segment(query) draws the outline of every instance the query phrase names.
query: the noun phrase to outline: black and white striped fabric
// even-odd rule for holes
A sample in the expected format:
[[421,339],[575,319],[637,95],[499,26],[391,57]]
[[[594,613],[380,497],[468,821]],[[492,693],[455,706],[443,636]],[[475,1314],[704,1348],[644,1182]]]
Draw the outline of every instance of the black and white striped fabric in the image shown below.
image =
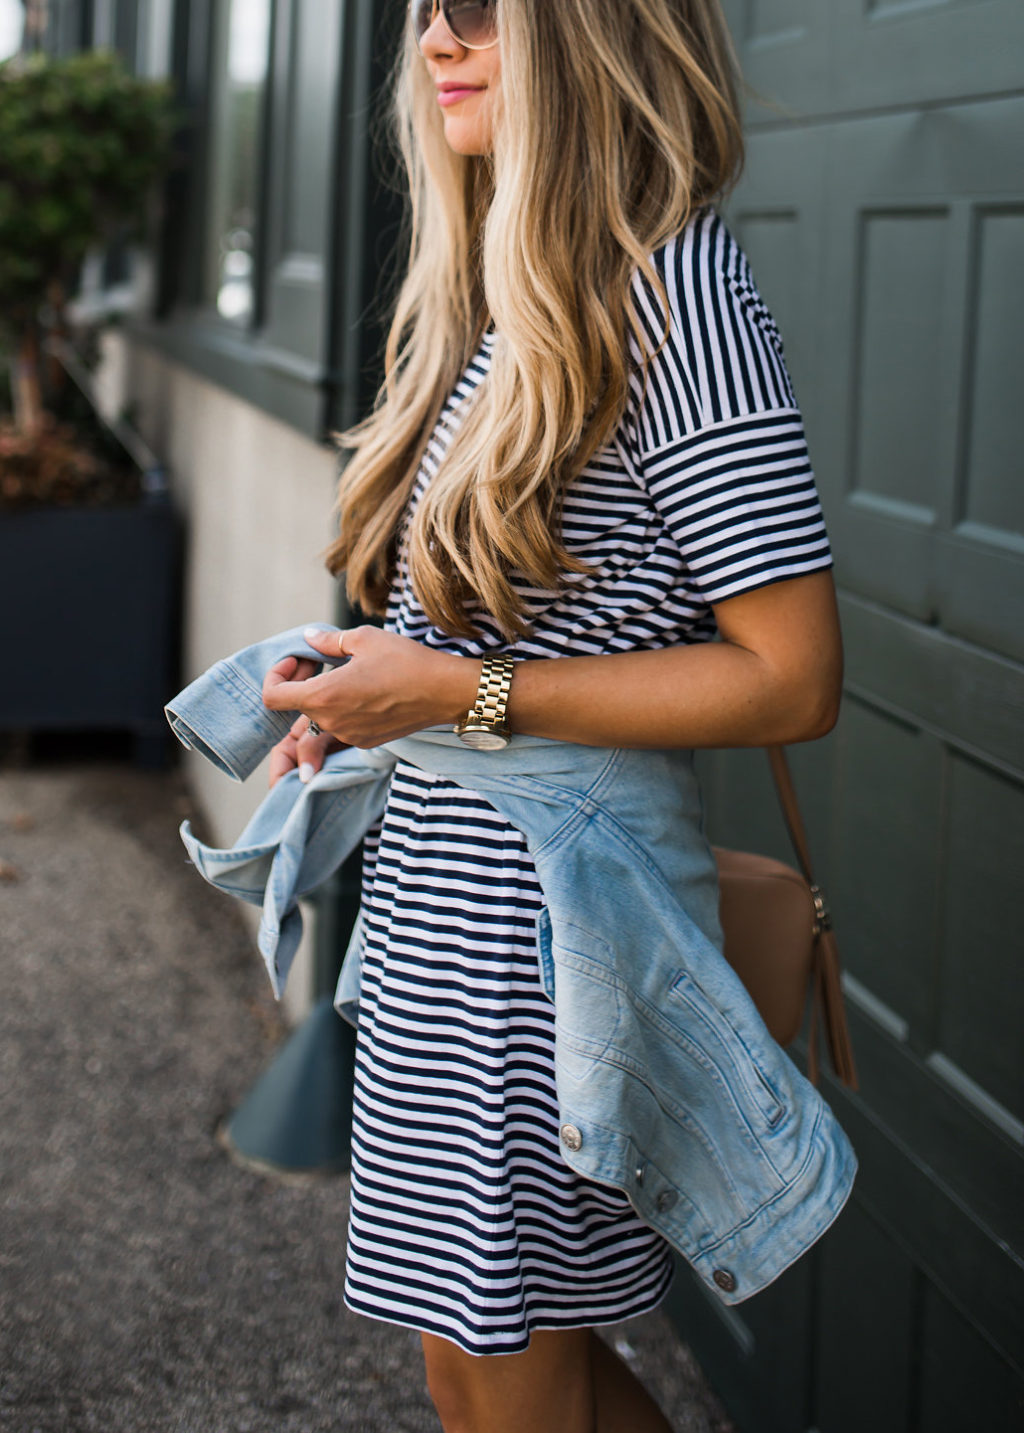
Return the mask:
[[[533,1330],[616,1322],[654,1307],[668,1288],[672,1265],[666,1243],[638,1220],[624,1196],[575,1177],[560,1158],[553,1070],[554,1013],[539,984],[534,934],[542,894],[523,839],[479,794],[399,764],[379,834],[367,843],[364,867],[364,946],[353,1144],[353,1180],[345,1301],[355,1310],[449,1338],[473,1354],[524,1350]],[[669,295],[669,338],[636,381],[620,428],[568,490],[563,511],[563,539],[591,568],[557,594],[523,588],[535,613],[533,632],[510,649],[520,657],[548,657],[613,652],[709,639],[715,632],[711,603],[830,565],[829,551],[803,435],[776,328],[757,293],[745,258],[720,219],[707,210],[654,257]],[[416,599],[402,558],[386,625],[437,648],[471,655],[506,646],[496,626],[482,615],[478,638],[455,638],[431,626]],[[488,335],[443,412],[424,457],[413,505],[434,473],[459,422],[459,410],[487,374],[495,337]],[[652,352],[663,338],[665,317],[652,291],[638,280],[635,301]]]

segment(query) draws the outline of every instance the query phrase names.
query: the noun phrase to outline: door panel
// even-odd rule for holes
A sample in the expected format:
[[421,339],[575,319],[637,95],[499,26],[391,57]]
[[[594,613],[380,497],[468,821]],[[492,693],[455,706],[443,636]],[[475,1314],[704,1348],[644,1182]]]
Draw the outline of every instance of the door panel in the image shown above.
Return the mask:
[[[837,730],[826,740],[790,753],[817,867],[835,914],[861,1089],[851,1094],[825,1076],[823,1088],[854,1143],[861,1167],[852,1202],[812,1255],[786,1274],[806,1292],[803,1351],[771,1371],[759,1305],[782,1318],[784,1286],[735,1309],[749,1342],[716,1345],[709,1371],[745,1433],[779,1430],[1009,1433],[1021,1426],[1024,1365],[1024,1003],[1019,972],[1024,951],[1024,446],[1024,67],[1024,6],[996,0],[842,0],[814,7],[785,1],[727,6],[747,76],[781,108],[749,106],[748,168],[727,212],[782,329],[834,546],[846,656],[846,701]],[[789,858],[761,754],[738,752],[702,756],[712,839]],[[695,1303],[681,1318],[700,1358],[705,1350]]]
[[747,100],[751,113],[763,116],[765,108],[778,120],[781,104],[783,113],[818,112],[827,105],[830,78],[832,20],[828,7],[817,0],[725,0],[723,7],[733,33],[749,89]]
[[749,87],[749,120],[756,125],[777,125],[782,117],[820,120],[824,117],[979,98],[1021,89],[1020,56],[1024,51],[1024,9],[1017,0],[827,0],[727,0],[724,5]]
[[1024,206],[978,207],[972,239],[972,349],[970,397],[965,428],[965,482],[957,519],[1018,540],[1024,539],[1024,484],[1005,481],[1008,474],[1018,470],[1024,447],[1024,406],[1020,402],[1019,378],[1024,371],[1024,286],[1021,282],[1020,265],[1024,249]]
[[947,208],[863,212],[858,240],[857,347],[851,493],[869,511],[874,507],[927,529],[935,522],[935,479],[949,435],[942,431],[944,362],[942,310],[933,299],[944,290],[950,240],[950,214]]
[[[944,626],[1016,658],[1024,657],[1024,634],[1004,618],[992,578],[985,576],[981,554],[1005,564],[1024,550],[1018,534],[989,526],[983,529],[967,515],[975,481],[964,419],[983,380],[977,364],[1018,352],[1011,312],[1002,314],[995,340],[992,291],[1005,269],[1005,251],[1015,232],[1005,229],[986,247],[987,274],[979,264],[979,214],[990,212],[999,186],[1011,211],[1021,196],[1020,146],[1024,138],[1024,106],[1018,100],[971,106],[972,115],[942,110],[850,122],[831,133],[827,164],[826,291],[831,297],[822,321],[821,348],[831,357],[823,366],[820,424],[826,441],[814,451],[818,466],[843,474],[844,519],[832,525],[845,584],[921,621],[943,620]],[[988,514],[994,513],[992,492],[1007,490],[1001,508],[1016,511],[1014,468],[1004,460],[1006,419],[982,445],[987,462],[980,479]],[[961,609],[973,618],[969,628],[957,618]]]
[[[836,1314],[821,1330],[817,1376],[819,1417],[831,1433],[900,1433],[907,1427],[913,1384],[910,1351],[902,1332],[913,1317],[918,1282],[914,1263],[889,1234],[859,1207],[852,1208],[821,1252],[821,1294]],[[879,1288],[887,1292],[883,1302],[877,1298]]]
[[963,1084],[960,1095],[978,1103],[980,1112],[991,1118],[996,1113],[986,1101],[995,1099],[1010,1116],[997,1116],[1005,1129],[1024,1131],[1024,987],[1021,977],[1021,887],[1024,876],[1024,788],[967,759],[955,755],[950,759],[948,792],[949,832],[945,870],[935,1046],[979,1088],[977,1097]]
[[831,0],[823,7],[833,16],[830,39],[832,110],[858,110],[895,105],[918,105],[1014,90],[1021,88],[1020,56],[1024,51],[1024,8],[1015,0],[906,0]]
[[926,1351],[922,1383],[920,1427],[928,1433],[962,1433],[968,1429],[987,1430],[1017,1430],[1024,1425],[1024,1394],[1020,1380],[975,1332],[962,1314],[936,1290],[927,1288],[923,1301],[923,1345]]
[[703,1371],[720,1392],[728,1392],[730,1411],[741,1429],[756,1429],[758,1433],[781,1433],[810,1426],[810,1370],[807,1358],[814,1302],[813,1283],[816,1270],[810,1260],[791,1268],[753,1300],[734,1308],[720,1304],[681,1262],[668,1301],[669,1311],[686,1339],[697,1350]]
[[937,898],[936,848],[940,832],[941,792],[935,776],[942,752],[936,740],[904,721],[855,700],[848,700],[841,730],[834,872],[826,887],[847,955],[846,970],[887,1009],[902,1039],[927,1029],[933,1016],[930,996]]

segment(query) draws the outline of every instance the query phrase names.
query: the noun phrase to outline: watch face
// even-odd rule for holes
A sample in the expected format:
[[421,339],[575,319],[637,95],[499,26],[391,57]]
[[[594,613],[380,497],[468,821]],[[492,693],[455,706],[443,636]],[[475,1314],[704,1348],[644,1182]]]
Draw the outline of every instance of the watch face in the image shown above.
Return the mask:
[[486,751],[504,749],[509,743],[509,737],[496,730],[480,726],[467,728],[458,732],[460,739],[468,746],[474,749]]

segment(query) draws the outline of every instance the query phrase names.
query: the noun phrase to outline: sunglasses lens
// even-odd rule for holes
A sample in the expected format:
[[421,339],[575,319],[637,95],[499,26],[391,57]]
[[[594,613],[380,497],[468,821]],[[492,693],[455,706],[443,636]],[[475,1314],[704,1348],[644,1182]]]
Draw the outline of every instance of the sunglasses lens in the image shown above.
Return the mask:
[[495,0],[442,0],[442,8],[445,20],[454,37],[468,47],[486,47],[497,39],[497,17]]
[[432,17],[435,12],[435,5],[434,0],[412,0],[410,7],[410,12],[413,30],[417,43],[421,41],[432,21]]
[[[487,48],[497,40],[496,0],[439,0],[445,25],[455,40],[470,48]],[[414,35],[418,45],[432,24],[438,9],[438,0],[411,0],[410,12]]]

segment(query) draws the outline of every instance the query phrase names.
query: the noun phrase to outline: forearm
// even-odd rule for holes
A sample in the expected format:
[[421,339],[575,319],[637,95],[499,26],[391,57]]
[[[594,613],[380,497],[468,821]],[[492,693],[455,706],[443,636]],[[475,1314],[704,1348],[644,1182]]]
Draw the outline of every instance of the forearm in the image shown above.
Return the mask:
[[[841,644],[830,575],[820,572],[738,596],[713,607],[722,641],[595,656],[517,661],[506,714],[513,731],[586,745],[661,748],[764,745],[812,739],[825,733],[836,719],[841,673]],[[474,703],[481,671],[480,659],[443,652],[399,635],[365,626],[339,632],[306,631],[306,641],[332,658],[346,657],[344,665],[298,680],[293,658],[270,670],[263,686],[268,708],[303,713],[344,744],[371,747],[429,726],[460,720]]]
[[589,745],[661,748],[751,746],[805,740],[822,735],[834,722],[837,685],[831,672],[799,674],[779,670],[756,653],[726,641],[600,656],[518,662],[507,709],[513,731]]

